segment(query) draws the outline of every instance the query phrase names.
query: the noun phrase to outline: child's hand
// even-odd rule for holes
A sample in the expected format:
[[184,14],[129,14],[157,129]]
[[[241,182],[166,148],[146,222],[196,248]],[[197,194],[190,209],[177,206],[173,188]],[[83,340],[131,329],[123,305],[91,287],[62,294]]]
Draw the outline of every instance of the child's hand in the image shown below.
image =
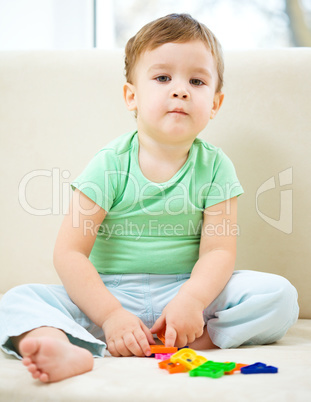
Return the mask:
[[174,346],[179,347],[183,347],[192,342],[203,334],[203,329],[204,325],[203,314],[204,305],[201,301],[191,296],[187,296],[179,294],[164,308],[161,316],[160,316],[151,329],[151,333],[156,333],[166,325],[165,340],[165,346],[170,347]]
[[112,356],[146,356],[150,355],[150,348],[149,344],[155,344],[153,337],[150,331],[139,318],[121,307],[110,314],[106,319],[102,326],[105,336],[108,349]]

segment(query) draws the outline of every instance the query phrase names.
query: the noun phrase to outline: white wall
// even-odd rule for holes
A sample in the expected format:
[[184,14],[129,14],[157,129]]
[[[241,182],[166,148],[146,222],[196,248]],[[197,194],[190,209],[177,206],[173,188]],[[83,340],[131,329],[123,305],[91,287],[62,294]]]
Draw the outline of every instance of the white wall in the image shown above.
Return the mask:
[[93,0],[0,0],[0,50],[22,50],[45,49],[84,49],[93,47]]

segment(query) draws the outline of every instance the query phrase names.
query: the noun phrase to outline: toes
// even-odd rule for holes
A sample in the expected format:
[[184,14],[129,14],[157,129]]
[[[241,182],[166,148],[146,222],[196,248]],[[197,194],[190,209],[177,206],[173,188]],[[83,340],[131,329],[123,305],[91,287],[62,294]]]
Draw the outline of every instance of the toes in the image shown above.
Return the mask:
[[32,364],[32,360],[28,357],[24,357],[26,358],[23,358],[22,363],[26,366],[30,366],[28,365]]
[[38,352],[40,344],[36,338],[24,338],[20,343],[19,347],[21,355],[24,357],[36,354]]
[[48,374],[44,373],[41,373],[41,374],[38,378],[40,381],[45,383],[49,382],[49,378]]
[[32,376],[34,379],[38,379],[42,374],[43,373],[39,370],[36,370],[33,374],[32,372]]
[[35,364],[30,364],[27,368],[28,370],[31,374],[34,379],[38,379],[42,373],[41,370],[39,370]]
[[38,370],[36,365],[34,364],[29,364],[27,367],[28,371],[32,374],[36,372]]
[[38,379],[43,382],[47,382],[49,381],[49,377],[48,374],[44,373],[40,370],[38,368],[35,364],[29,364],[27,368],[28,370],[31,374],[34,379]]

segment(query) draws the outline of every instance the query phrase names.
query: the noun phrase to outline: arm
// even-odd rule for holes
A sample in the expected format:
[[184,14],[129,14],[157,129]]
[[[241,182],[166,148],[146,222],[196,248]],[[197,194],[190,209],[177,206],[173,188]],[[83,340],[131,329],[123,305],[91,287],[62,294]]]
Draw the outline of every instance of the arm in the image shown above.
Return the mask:
[[[181,290],[190,296],[198,298],[203,303],[204,309],[220,294],[231,277],[234,269],[236,254],[236,236],[237,214],[237,196],[229,200],[224,201],[205,210],[200,245],[199,258],[192,271],[190,279],[184,284]],[[220,229],[225,223],[224,233],[220,233]]]
[[[149,354],[149,343],[153,343],[153,338],[148,328],[135,316],[122,308],[121,304],[109,291],[103,283],[97,271],[88,258],[94,244],[99,227],[106,216],[107,212],[78,190],[75,190],[70,204],[69,213],[65,216],[56,241],[54,252],[54,264],[57,272],[60,277],[69,296],[76,305],[98,326],[103,328],[110,353],[116,356],[133,354],[138,355]],[[85,226],[91,228],[91,230],[85,230]]]
[[[204,323],[202,311],[219,295],[226,285],[232,275],[234,268],[236,252],[237,197],[233,198],[205,209],[204,214],[199,254],[199,258],[192,271],[190,278],[180,289],[176,296],[165,308],[162,315],[155,324],[151,331],[156,332],[166,324],[166,345],[170,346],[175,344],[180,347],[192,342],[202,335]],[[220,233],[220,229],[224,226],[225,222],[225,230]]]

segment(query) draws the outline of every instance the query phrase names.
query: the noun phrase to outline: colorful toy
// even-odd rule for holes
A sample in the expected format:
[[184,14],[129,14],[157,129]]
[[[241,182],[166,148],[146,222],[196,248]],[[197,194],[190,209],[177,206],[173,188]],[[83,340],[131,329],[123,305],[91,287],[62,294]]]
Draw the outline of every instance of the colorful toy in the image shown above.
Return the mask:
[[161,369],[166,369],[169,373],[170,374],[178,373],[187,372],[188,370],[185,366],[179,363],[173,363],[169,360],[171,359],[167,359],[158,363],[158,364]]
[[165,345],[165,338],[166,326],[163,328],[156,334],[159,340]]
[[179,350],[178,349],[177,347],[166,347],[163,345],[150,345],[150,348],[151,354],[160,354],[175,353]]
[[244,374],[252,374],[271,373],[276,373],[278,372],[278,368],[273,366],[267,366],[266,364],[259,362],[246,366],[241,368],[241,373]]
[[222,368],[219,366],[210,366],[208,365],[206,366],[205,367],[203,363],[202,365],[194,369],[189,372],[189,375],[193,377],[196,376],[202,376],[214,378],[218,378],[222,376],[223,376],[224,372]]
[[166,347],[163,345],[150,345],[151,352],[157,359],[161,359],[162,361],[158,363],[159,368],[167,370],[170,374],[177,373],[181,373],[189,371],[189,375],[192,377],[201,376],[215,378],[221,378],[224,374],[231,375],[238,371],[244,374],[277,373],[279,368],[273,366],[269,366],[264,363],[258,362],[251,365],[241,364],[243,363],[225,362],[216,362],[208,360],[204,357],[197,354],[194,350],[187,347],[179,349],[178,352],[176,347]]
[[241,372],[240,371],[242,367],[246,367],[247,365],[248,364],[237,363],[236,364],[235,368],[233,368],[233,369],[229,371],[225,371],[224,375],[231,375],[237,372]]
[[189,373],[190,376],[204,376],[214,378],[218,378],[224,375],[225,372],[233,370],[235,368],[236,364],[233,362],[224,363],[211,361],[206,361],[206,362],[192,370]]
[[187,349],[182,349],[178,351],[178,352],[171,356],[171,359],[170,359],[172,363],[178,363],[182,364],[187,368],[190,370],[195,368],[201,365],[208,360],[205,357],[197,355],[197,353],[193,350],[189,348]]
[[156,355],[155,353],[155,358],[164,361],[162,360],[166,360],[170,359],[170,357],[174,354],[170,353],[164,353],[166,354],[160,353],[162,354],[157,353]]

